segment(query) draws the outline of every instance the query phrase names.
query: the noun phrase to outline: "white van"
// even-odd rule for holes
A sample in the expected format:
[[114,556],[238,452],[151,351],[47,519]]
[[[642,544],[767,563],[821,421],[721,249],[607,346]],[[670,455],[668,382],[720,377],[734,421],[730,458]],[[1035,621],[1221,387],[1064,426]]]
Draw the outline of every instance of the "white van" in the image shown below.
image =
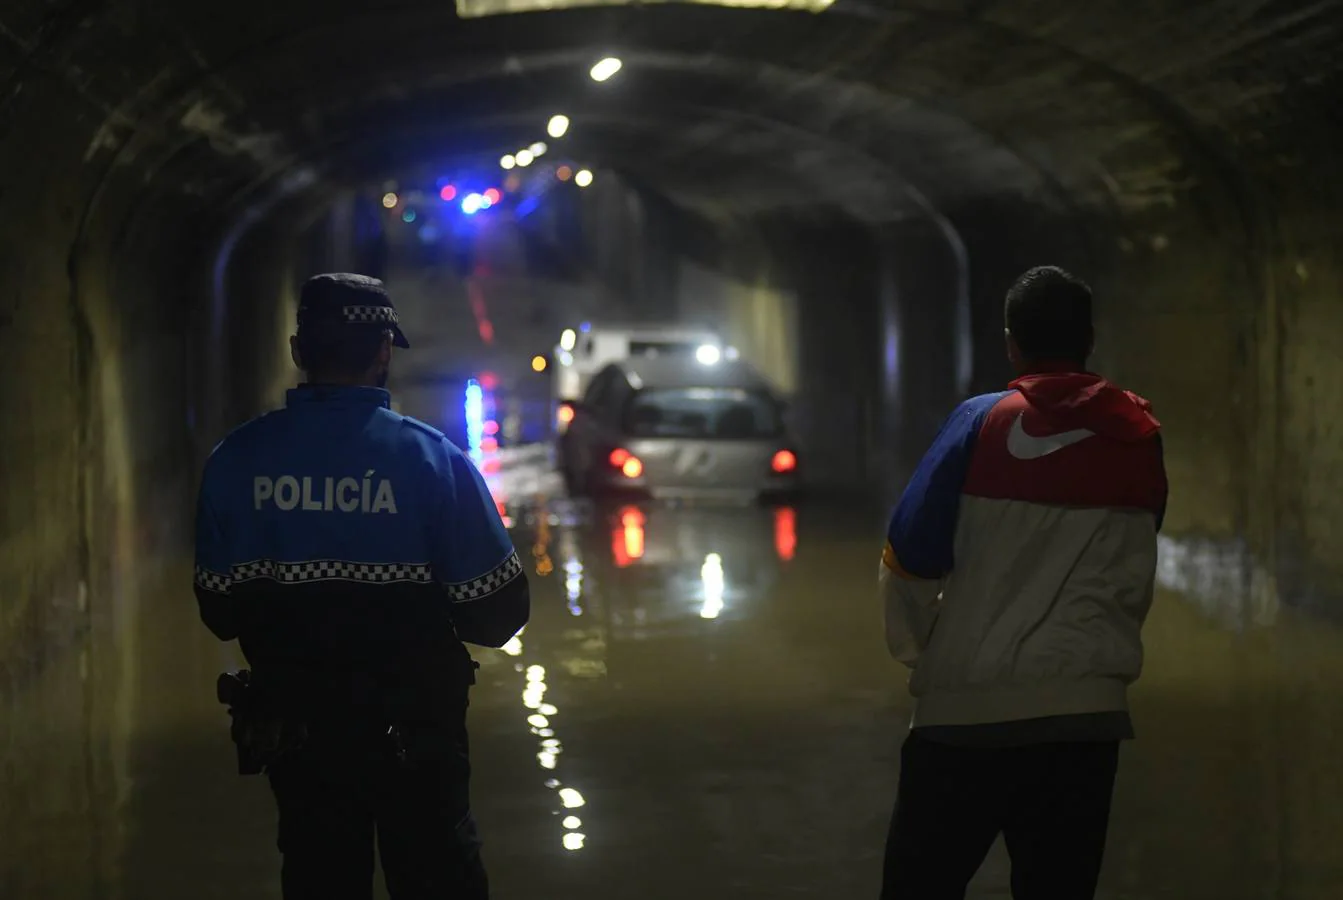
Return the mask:
[[553,402],[556,432],[562,434],[573,417],[572,403],[582,398],[591,379],[609,364],[635,358],[697,357],[711,363],[721,357],[731,359],[737,357],[734,348],[723,346],[717,333],[708,329],[666,324],[633,324],[629,325],[584,323],[576,329],[565,329],[554,351]]

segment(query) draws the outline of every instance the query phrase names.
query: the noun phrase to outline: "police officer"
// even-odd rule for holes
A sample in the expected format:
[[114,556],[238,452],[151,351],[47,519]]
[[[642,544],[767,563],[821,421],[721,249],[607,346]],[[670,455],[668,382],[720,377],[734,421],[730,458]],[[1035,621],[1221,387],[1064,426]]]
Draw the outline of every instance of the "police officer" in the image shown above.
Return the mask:
[[251,669],[234,677],[233,731],[243,771],[265,771],[277,800],[285,900],[369,900],[372,888],[375,835],[389,893],[396,900],[487,897],[488,890],[468,795],[469,771],[465,717],[475,667],[463,641],[493,647],[504,645],[529,619],[529,592],[523,569],[481,476],[459,448],[428,424],[391,412],[386,384],[393,347],[409,347],[382,282],[352,273],[313,276],[302,288],[291,355],[308,380],[288,392],[286,406],[241,426],[216,447],[206,465],[198,501],[195,591],[204,623],[222,640],[238,639]]

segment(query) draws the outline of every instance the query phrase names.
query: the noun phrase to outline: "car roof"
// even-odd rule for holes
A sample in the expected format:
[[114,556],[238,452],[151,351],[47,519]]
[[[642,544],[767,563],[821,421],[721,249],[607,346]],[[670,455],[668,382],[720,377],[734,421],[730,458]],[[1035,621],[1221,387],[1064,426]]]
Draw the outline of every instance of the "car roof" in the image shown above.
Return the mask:
[[675,388],[720,387],[771,392],[770,384],[748,363],[738,360],[723,360],[713,365],[705,365],[692,358],[676,357],[650,357],[625,360],[612,364],[625,373],[636,388]]

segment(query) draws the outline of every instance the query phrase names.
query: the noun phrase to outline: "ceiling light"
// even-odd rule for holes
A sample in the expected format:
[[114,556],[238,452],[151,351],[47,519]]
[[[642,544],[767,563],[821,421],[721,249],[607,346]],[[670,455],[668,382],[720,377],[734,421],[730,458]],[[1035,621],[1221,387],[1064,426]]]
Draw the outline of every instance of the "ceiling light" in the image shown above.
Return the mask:
[[580,187],[588,187],[593,181],[593,173],[585,169],[578,172],[574,175],[574,183]]
[[534,160],[534,156],[532,152],[528,150],[520,150],[515,155],[516,164],[520,167],[525,167],[530,165]]
[[570,121],[567,116],[558,114],[551,117],[547,126],[547,132],[550,137],[558,139],[566,133],[569,127]]
[[603,82],[615,75],[622,67],[622,61],[614,57],[607,57],[596,63],[590,70],[590,76],[594,81]]

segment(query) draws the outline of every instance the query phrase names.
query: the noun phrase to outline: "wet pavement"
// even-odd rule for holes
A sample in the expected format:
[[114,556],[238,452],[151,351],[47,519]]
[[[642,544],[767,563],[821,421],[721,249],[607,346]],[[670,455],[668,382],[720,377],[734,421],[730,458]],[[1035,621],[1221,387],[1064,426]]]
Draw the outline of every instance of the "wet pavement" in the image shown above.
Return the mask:
[[[483,461],[533,581],[534,621],[506,649],[476,653],[483,667],[471,714],[476,772],[474,793],[496,896],[502,900],[874,898],[907,706],[901,670],[885,656],[873,590],[884,512],[835,504],[736,508],[603,505],[564,499],[539,454]],[[213,677],[234,658],[197,621],[186,560],[171,560],[139,574],[146,592],[117,599],[113,620],[97,622],[98,638],[52,658],[41,675],[9,692],[0,785],[0,898],[279,898],[272,802],[262,779],[235,777],[225,714],[213,701]],[[1343,898],[1343,714],[1337,701],[1343,670],[1343,636],[1334,628],[1268,609],[1247,627],[1208,614],[1216,599],[1165,590],[1148,625],[1148,670],[1133,698],[1139,739],[1124,749],[1102,898],[1113,899]],[[1007,897],[1005,858],[998,847],[974,885],[973,897]]]

